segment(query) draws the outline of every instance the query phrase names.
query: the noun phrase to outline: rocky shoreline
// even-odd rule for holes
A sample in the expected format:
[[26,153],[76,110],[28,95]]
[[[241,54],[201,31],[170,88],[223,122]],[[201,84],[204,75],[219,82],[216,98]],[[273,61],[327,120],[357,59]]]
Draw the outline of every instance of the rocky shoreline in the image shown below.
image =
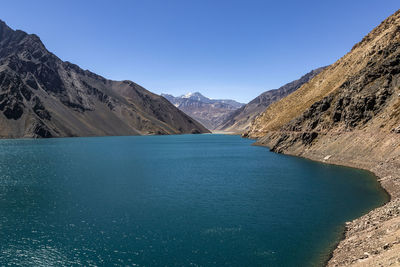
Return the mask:
[[[328,266],[400,266],[400,200],[399,196],[400,190],[400,169],[390,165],[390,163],[382,162],[370,169],[377,177],[379,182],[388,194],[390,198],[389,202],[382,206],[373,210],[361,217],[347,223],[346,226],[345,238],[339,243],[327,265]],[[347,165],[351,167],[358,167],[358,166],[341,162],[336,162],[342,165]]]
[[[340,165],[368,170],[374,173],[383,189],[389,194],[389,200],[386,204],[371,211],[361,217],[345,224],[345,232],[343,238],[337,245],[326,265],[327,267],[340,266],[400,266],[400,169],[399,156],[395,157],[390,157],[380,160],[375,160],[367,155],[360,153],[360,157],[355,157],[351,152],[350,155],[340,154],[328,154],[326,149],[321,150],[315,149],[304,149],[303,151],[295,150],[276,151],[289,155],[298,156],[312,160],[330,164]],[[261,139],[254,144],[271,148],[271,143]]]

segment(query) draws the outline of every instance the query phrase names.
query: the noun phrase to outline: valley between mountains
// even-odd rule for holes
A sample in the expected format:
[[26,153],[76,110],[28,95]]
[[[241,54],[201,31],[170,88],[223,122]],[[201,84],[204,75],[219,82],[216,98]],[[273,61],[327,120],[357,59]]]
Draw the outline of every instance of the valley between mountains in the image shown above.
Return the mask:
[[131,81],[117,81],[109,80],[69,62],[63,61],[47,50],[38,36],[12,29],[0,20],[0,138],[40,138],[86,136],[193,134],[208,133],[214,131],[240,134],[244,137],[255,139],[256,145],[265,146],[275,152],[298,156],[331,164],[336,164],[365,169],[374,173],[390,196],[389,203],[347,224],[344,239],[339,243],[327,265],[332,266],[400,266],[400,11],[397,11],[369,33],[344,56],[331,65],[318,68],[279,88],[266,91],[246,104],[229,99],[211,99],[198,92],[179,96],[167,94],[157,95]]

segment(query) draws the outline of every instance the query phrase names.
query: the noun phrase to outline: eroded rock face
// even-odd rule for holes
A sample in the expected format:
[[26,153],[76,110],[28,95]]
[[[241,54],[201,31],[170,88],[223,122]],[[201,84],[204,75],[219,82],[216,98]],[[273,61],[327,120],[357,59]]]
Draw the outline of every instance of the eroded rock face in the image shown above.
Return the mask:
[[260,137],[271,131],[281,130],[286,131],[308,132],[313,131],[324,132],[334,128],[338,128],[349,131],[363,126],[383,112],[388,112],[388,107],[394,105],[391,114],[386,114],[392,123],[398,116],[398,107],[397,102],[400,89],[399,75],[400,71],[400,46],[399,15],[397,13],[386,20],[369,34],[346,55],[312,79],[309,83],[305,84],[294,93],[271,106],[254,121],[246,135],[253,137]]
[[147,134],[169,134],[190,133],[194,131],[201,133],[208,132],[204,127],[177,109],[162,97],[155,95],[136,84],[129,81],[111,81],[81,68],[69,62],[64,62],[48,51],[40,40],[38,36],[10,29],[4,22],[0,21],[0,120],[2,124],[0,131],[0,137],[42,137],[75,136],[118,135]]
[[400,126],[397,127],[392,130],[392,132],[396,133],[400,133]]
[[358,73],[347,80],[334,92],[313,104],[301,115],[294,119],[282,128],[285,130],[306,132],[315,131],[323,132],[343,125],[346,130],[351,130],[357,127],[361,127],[387,108],[387,103],[398,97],[395,93],[399,86],[400,80],[400,45],[396,43],[389,46],[375,53],[368,62],[366,67]]

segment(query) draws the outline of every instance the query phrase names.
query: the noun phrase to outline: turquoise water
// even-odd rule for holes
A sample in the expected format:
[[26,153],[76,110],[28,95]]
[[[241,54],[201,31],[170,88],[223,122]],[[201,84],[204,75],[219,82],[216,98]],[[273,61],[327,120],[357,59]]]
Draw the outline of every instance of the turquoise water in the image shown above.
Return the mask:
[[119,137],[32,140],[1,140],[0,146],[0,265],[70,266],[75,264],[105,266],[115,265],[144,266],[300,266],[321,265],[332,247],[340,237],[344,223],[380,205],[386,200],[386,196],[370,173],[354,169],[322,164],[298,158],[271,153],[266,148],[251,146],[252,141],[235,136],[215,135],[182,135],[174,136]]

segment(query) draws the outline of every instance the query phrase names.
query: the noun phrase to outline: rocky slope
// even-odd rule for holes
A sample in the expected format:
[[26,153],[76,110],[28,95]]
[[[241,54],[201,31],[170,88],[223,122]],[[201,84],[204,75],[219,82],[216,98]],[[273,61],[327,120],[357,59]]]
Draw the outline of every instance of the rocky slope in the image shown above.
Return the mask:
[[391,201],[386,205],[371,212],[360,218],[348,223],[345,238],[338,246],[328,264],[330,266],[400,266],[400,85],[400,11],[397,11],[378,26],[353,47],[351,51],[335,63],[327,68],[309,82],[287,97],[269,106],[264,113],[256,119],[244,136],[259,138],[258,144],[270,147],[273,151],[300,156],[329,163],[339,164],[371,170],[377,175],[382,185],[391,196]]
[[194,92],[196,93],[191,93],[177,97],[167,94],[162,94],[164,97],[181,110],[201,123],[206,127],[211,130],[213,130],[232,112],[243,106],[244,104],[237,102],[233,100],[225,99],[211,99],[204,96],[198,92]]
[[0,130],[0,137],[14,138],[23,137],[97,136],[108,135],[174,134],[185,133],[199,133],[208,132],[204,127],[173,106],[165,99],[146,90],[140,86],[130,81],[111,81],[68,62],[64,62],[46,49],[38,36],[9,28],[4,22],[0,21],[0,122],[2,126]]
[[310,80],[315,76],[321,72],[325,67],[321,67],[310,72],[306,74],[299,79],[291,82],[277,89],[267,91],[263,93],[245,105],[235,111],[231,112],[218,126],[217,129],[219,130],[238,133],[242,133],[246,131],[250,125],[253,120],[264,111],[271,104],[285,97],[295,91]]

